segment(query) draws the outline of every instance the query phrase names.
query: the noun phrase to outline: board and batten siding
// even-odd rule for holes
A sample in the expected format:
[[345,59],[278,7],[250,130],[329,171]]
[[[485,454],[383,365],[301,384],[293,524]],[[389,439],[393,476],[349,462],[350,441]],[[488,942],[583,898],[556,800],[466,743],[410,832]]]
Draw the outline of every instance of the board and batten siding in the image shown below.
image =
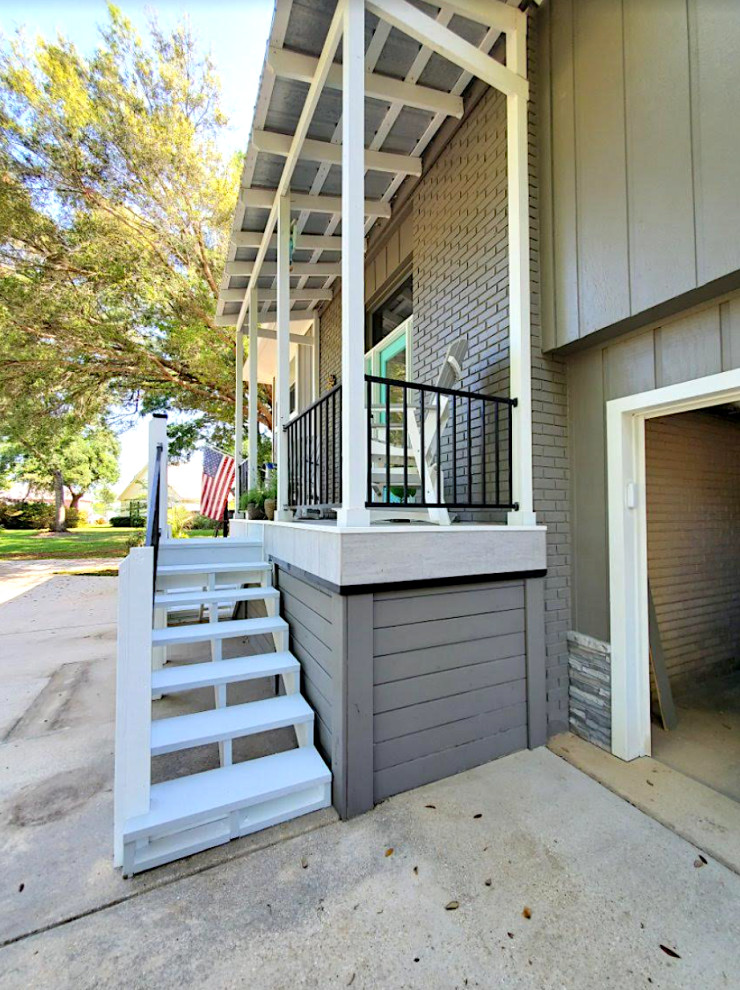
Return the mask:
[[543,324],[545,349],[560,347],[642,313],[740,270],[740,185],[736,163],[740,160],[740,59],[740,9],[734,0],[559,0],[539,10],[540,118],[539,152],[542,190]]
[[378,592],[373,595],[373,757],[375,802],[388,796],[455,773],[527,746],[527,704],[524,581],[518,580],[438,589]]
[[646,460],[648,573],[668,673],[675,691],[688,690],[698,677],[736,668],[740,663],[740,420],[725,419],[704,410],[657,418],[646,421]]
[[606,436],[606,401],[740,367],[740,293],[735,293],[660,324],[569,356],[568,361],[569,428],[573,529],[573,629],[601,641],[610,642],[609,616]]

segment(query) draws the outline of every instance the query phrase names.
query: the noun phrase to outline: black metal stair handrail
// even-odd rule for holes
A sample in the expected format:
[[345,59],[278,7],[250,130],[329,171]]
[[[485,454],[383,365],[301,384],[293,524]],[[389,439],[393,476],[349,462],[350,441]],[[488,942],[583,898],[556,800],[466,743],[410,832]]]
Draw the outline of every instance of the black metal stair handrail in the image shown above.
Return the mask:
[[163,446],[160,442],[156,448],[153,477],[150,487],[150,496],[147,514],[147,520],[145,540],[145,545],[153,548],[153,573],[154,591],[156,587],[157,564],[161,534],[160,509],[160,495],[163,451]]
[[287,445],[288,487],[288,507],[292,509],[309,506],[320,507],[335,507],[341,503],[342,483],[342,384],[338,384],[297,414],[284,427],[284,439]]
[[[517,399],[366,374],[367,472],[366,504],[368,508],[395,506],[431,509],[517,509],[512,493],[512,425]],[[410,442],[410,427],[415,435],[415,442]]]

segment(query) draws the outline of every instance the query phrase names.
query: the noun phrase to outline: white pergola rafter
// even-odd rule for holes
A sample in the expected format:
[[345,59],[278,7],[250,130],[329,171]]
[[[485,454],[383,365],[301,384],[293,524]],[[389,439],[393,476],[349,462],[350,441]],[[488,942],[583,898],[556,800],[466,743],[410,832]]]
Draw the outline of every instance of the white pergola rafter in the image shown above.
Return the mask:
[[[417,176],[421,176],[422,164],[420,159],[399,154],[377,151],[365,151],[365,168],[369,170]],[[334,165],[341,165],[341,147],[331,143],[307,138],[302,144],[299,155],[301,159]],[[290,151],[291,141],[290,135],[261,130],[253,132],[252,141],[257,150],[278,156],[287,157]]]
[[[365,77],[365,93],[367,97],[389,102],[400,102],[412,108],[459,118],[463,116],[463,103],[460,97],[424,86],[400,80],[366,70]],[[278,48],[270,47],[268,55],[268,65],[276,76],[302,82],[310,82],[315,73],[318,60],[310,56]],[[327,77],[326,86],[333,89],[342,89],[342,70],[340,65],[333,65]]]
[[[341,251],[341,237],[335,236],[298,234],[295,238],[294,250]],[[260,231],[241,231],[233,233],[231,240],[234,247],[256,248],[260,246],[263,235]],[[277,238],[275,234],[271,236],[268,247],[274,250],[277,246]]]
[[[292,209],[304,210],[309,212],[330,213],[341,213],[341,197],[300,193],[291,193]],[[242,193],[242,201],[245,206],[251,206],[257,208],[271,209],[271,205],[275,197],[276,189],[250,188]],[[386,202],[379,200],[364,200],[364,215],[389,219],[391,215],[391,208]],[[269,247],[270,237],[265,240]]]
[[[291,266],[291,276],[322,277],[337,276],[341,274],[341,262],[294,262]],[[225,274],[229,276],[250,276],[254,270],[254,262],[245,262],[235,261],[226,263]],[[277,264],[273,262],[263,262],[260,275],[276,277],[277,273]]]

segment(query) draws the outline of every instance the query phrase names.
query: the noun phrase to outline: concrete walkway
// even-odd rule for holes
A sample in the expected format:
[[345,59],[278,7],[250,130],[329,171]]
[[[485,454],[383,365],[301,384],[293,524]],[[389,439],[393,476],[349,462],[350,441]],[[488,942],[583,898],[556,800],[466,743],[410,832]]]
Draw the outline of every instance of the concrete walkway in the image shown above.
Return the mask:
[[0,761],[0,985],[5,988],[176,987],[485,987],[593,989],[602,987],[725,988],[737,986],[737,946],[740,939],[740,877],[710,858],[702,865],[697,849],[548,750],[521,753],[386,802],[349,824],[314,815],[125,882],[110,863],[115,578],[57,577],[0,607],[0,654],[3,674]]

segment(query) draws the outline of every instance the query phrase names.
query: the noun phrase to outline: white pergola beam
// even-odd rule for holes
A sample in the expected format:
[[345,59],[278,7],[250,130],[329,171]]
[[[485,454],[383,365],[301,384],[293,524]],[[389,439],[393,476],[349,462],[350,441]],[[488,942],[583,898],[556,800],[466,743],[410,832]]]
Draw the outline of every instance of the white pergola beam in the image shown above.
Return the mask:
[[367,9],[396,28],[493,87],[507,95],[515,94],[526,100],[528,96],[528,83],[526,79],[501,64],[452,31],[404,0],[367,0]]
[[[292,207],[296,210],[334,214],[341,214],[341,196],[335,196],[294,193],[291,196]],[[266,208],[270,210],[275,191],[270,189],[252,188],[243,192],[243,203],[245,207]],[[370,200],[364,199],[364,216],[388,219],[391,215],[391,209],[388,204],[380,200]]]
[[[396,174],[420,176],[422,171],[421,159],[399,154],[377,151],[365,151],[364,159],[365,169]],[[340,145],[312,139],[305,139],[300,150],[300,159],[341,166],[342,154]],[[290,135],[262,130],[255,130],[252,135],[252,144],[260,152],[285,157],[289,156],[292,142]]]
[[526,15],[517,8],[508,5],[498,0],[441,0],[445,8],[487,27],[495,29],[508,35],[513,32],[524,28],[526,23]]
[[[290,333],[290,343],[305,346],[313,346],[315,342],[313,335],[309,333],[305,334],[300,334]],[[277,331],[261,327],[258,329],[258,339],[277,340]],[[305,320],[311,319],[310,313]]]
[[[292,139],[290,151],[285,161],[278,187],[269,207],[270,211],[255,262],[255,270],[250,278],[248,289],[255,288],[260,268],[265,258],[271,236],[277,223],[280,200],[290,194],[290,184],[299,158],[301,146],[306,137],[308,129],[323,89],[328,72],[334,59],[341,35],[344,18],[344,8],[347,0],[338,0],[327,34],[314,78],[311,83]],[[241,327],[246,315],[249,297],[245,296],[239,315],[237,327]]]
[[[341,251],[341,237],[330,235],[308,235],[299,233],[295,236],[294,250],[300,250]],[[259,248],[263,235],[260,231],[242,231],[232,233],[231,241],[234,247]],[[270,239],[268,247],[274,250],[277,246],[277,238],[274,234]]]
[[[289,301],[306,301],[329,302],[333,297],[333,292],[329,289],[296,288],[289,291]],[[225,302],[241,302],[249,291],[246,287],[242,289],[229,289],[221,290],[220,295],[221,300]],[[260,289],[260,302],[276,302],[278,298],[278,289]]]
[[[397,102],[413,108],[459,118],[463,117],[463,102],[460,97],[417,84],[406,82],[372,72],[365,72],[365,96],[391,103]],[[310,56],[278,48],[270,47],[268,55],[268,66],[279,77],[309,83],[315,73],[318,60]],[[326,86],[340,91],[342,87],[342,67],[334,64],[327,75]]]
[[[239,316],[239,312],[234,313],[217,315],[214,319],[215,327],[232,328],[236,326]],[[290,324],[300,326],[312,320],[313,315],[313,311],[300,311],[292,310],[291,315]],[[272,315],[265,322],[273,322],[275,314],[273,310]]]
[[[341,262],[294,262],[291,266],[291,277],[301,276],[314,277],[322,277],[339,276],[341,272]],[[247,276],[252,274],[254,270],[254,262],[245,262],[235,261],[226,263],[225,272],[226,276]],[[261,269],[260,275],[276,277],[277,273],[277,264],[273,262],[264,262]]]

